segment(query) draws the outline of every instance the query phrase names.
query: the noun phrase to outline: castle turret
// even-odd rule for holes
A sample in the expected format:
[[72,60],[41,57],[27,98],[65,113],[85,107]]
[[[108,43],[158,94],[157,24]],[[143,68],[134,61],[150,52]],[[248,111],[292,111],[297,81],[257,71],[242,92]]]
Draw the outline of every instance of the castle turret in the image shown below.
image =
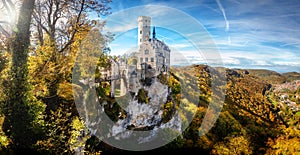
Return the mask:
[[155,27],[153,27],[153,33],[152,34],[154,40],[156,37]]
[[138,45],[139,45],[147,40],[147,37],[149,40],[150,36],[150,31],[151,21],[151,17],[145,16],[140,16],[138,19]]

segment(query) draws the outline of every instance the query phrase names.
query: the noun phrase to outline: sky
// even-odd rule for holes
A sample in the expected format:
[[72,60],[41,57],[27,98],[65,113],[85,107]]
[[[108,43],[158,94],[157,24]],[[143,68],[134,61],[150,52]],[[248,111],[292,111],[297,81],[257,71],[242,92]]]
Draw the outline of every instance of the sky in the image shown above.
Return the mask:
[[[156,26],[157,39],[164,41],[171,49],[173,56],[172,64],[198,64],[202,63],[214,66],[222,66],[232,68],[239,68],[268,69],[280,72],[300,71],[300,1],[296,0],[258,0],[254,1],[242,0],[168,0],[164,1],[158,0],[135,0],[119,1],[115,0],[110,5],[112,14],[103,18],[108,21],[104,31],[113,33],[116,35],[113,41],[109,45],[111,49],[111,54],[116,55],[120,55],[129,51],[133,51],[137,49],[137,17],[143,15],[151,17],[152,26]],[[178,57],[185,61],[184,63],[179,62]]]

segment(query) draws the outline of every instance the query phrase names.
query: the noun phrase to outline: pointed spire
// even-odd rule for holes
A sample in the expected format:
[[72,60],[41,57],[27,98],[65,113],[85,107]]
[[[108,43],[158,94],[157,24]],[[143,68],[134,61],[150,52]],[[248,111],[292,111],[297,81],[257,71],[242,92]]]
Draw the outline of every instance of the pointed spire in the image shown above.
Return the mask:
[[156,36],[155,27],[153,27],[153,32],[152,36],[153,34],[153,39],[157,37]]

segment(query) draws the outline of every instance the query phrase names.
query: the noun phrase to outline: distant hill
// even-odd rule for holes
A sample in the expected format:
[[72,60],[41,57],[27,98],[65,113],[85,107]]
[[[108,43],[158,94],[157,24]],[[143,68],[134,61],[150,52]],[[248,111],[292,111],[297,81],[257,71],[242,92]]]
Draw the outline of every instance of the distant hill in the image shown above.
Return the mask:
[[262,69],[233,69],[237,71],[247,72],[251,75],[259,78],[271,84],[281,84],[286,82],[290,82],[296,80],[300,80],[300,73],[295,72],[291,72],[283,73],[281,74],[275,71]]
[[249,69],[248,71],[250,75],[252,75],[257,77],[269,83],[274,84],[279,84],[283,83],[287,81],[287,78],[281,74],[277,72],[269,70],[259,69]]
[[[229,69],[238,72],[236,73],[244,74],[248,74],[252,76],[256,77],[268,83],[273,84],[281,84],[287,82],[291,82],[296,80],[300,80],[300,73],[296,72],[290,72],[282,73],[282,74],[275,71],[263,69]],[[190,72],[193,72],[193,70],[191,70],[191,66],[182,66],[178,67],[178,65],[176,68]],[[220,70],[228,69],[229,68],[221,67],[216,67],[215,69],[219,71]]]
[[286,78],[287,78],[287,82],[290,82],[296,80],[300,80],[300,73],[296,72],[289,72],[281,74]]

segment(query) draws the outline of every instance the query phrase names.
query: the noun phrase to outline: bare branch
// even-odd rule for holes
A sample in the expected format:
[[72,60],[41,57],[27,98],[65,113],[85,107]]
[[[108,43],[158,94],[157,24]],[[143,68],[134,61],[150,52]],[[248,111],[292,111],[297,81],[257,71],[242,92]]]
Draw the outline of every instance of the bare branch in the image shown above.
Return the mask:
[[10,25],[10,23],[6,21],[0,21],[0,24],[6,24]]
[[0,31],[3,32],[3,33],[8,39],[10,36],[10,35],[0,24]]
[[65,44],[63,48],[60,48],[62,49],[58,51],[61,53],[69,47],[74,41],[75,34],[78,32],[77,27],[78,29],[79,20],[80,22],[81,15],[84,9],[85,1],[86,0],[82,0],[80,9],[77,16],[75,24],[74,23],[75,28],[73,29],[73,33],[72,33],[70,38],[68,42]]
[[2,0],[4,8],[7,10],[8,14],[11,14],[11,10],[6,1],[7,0]]
[[[16,20],[16,15],[17,16],[16,12],[16,8],[14,4],[13,4],[11,0],[6,0],[9,5],[11,9],[10,12],[11,10],[11,15],[15,16],[13,19]],[[12,22],[15,23],[15,21]]]
[[41,27],[46,34],[49,35],[51,44],[55,44],[57,52],[62,53],[68,49],[70,45],[74,42],[75,37],[78,32],[82,30],[82,26],[89,20],[85,20],[85,16],[89,11],[93,11],[98,13],[105,12],[109,9],[102,3],[107,3],[106,0],[100,0],[96,2],[93,0],[76,0],[78,1],[68,0],[64,1],[58,0],[43,0],[41,1],[37,1],[36,11],[34,14],[35,21],[37,22],[37,28]]
[[15,16],[10,19],[14,20],[10,22],[11,25],[15,23],[17,18],[16,19],[17,14],[16,16],[16,10],[15,6],[11,0],[2,0],[4,8],[6,9],[8,14],[13,16]]
[[35,20],[42,28],[49,36],[50,34],[50,33],[46,27],[42,24],[40,18],[39,19],[35,12],[34,11],[33,16]]

